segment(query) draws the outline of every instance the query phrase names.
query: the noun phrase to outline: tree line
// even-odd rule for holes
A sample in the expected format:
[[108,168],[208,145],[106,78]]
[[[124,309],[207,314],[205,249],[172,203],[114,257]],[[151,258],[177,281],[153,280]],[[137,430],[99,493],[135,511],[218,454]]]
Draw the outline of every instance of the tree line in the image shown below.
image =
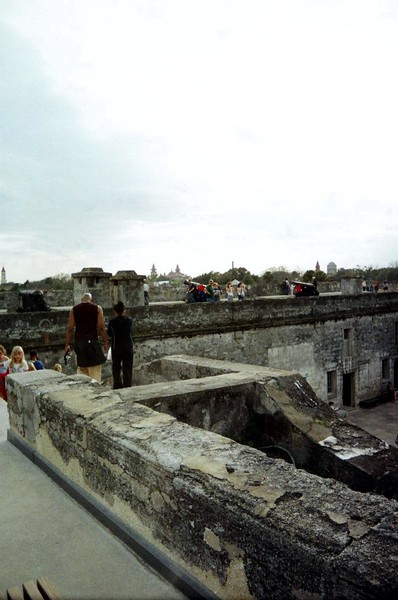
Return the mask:
[[[329,275],[323,271],[308,270],[304,272],[291,271],[282,266],[270,268],[259,275],[252,273],[244,267],[232,268],[225,272],[212,271],[196,275],[192,280],[202,283],[206,283],[211,279],[224,286],[230,281],[238,280],[253,288],[277,289],[286,277],[290,281],[300,280],[309,283],[315,276],[318,282],[327,281],[340,281],[342,277],[353,276],[360,277],[368,283],[377,281],[381,284],[385,281],[398,283],[398,262],[387,267],[359,266],[348,269],[341,268],[333,275]],[[69,274],[62,273],[39,280],[26,281],[22,284],[12,283],[8,284],[8,288],[23,289],[58,290],[73,290],[73,278]],[[157,276],[153,271],[148,278],[149,283],[161,280],[163,276]],[[181,285],[181,281],[171,281],[170,285]]]
[[398,262],[387,267],[357,266],[355,268],[345,269],[341,268],[333,275],[329,275],[323,271],[308,270],[304,272],[295,271],[291,271],[284,267],[272,268],[265,271],[260,275],[253,274],[244,267],[231,269],[223,273],[213,271],[201,274],[193,278],[194,280],[202,283],[207,282],[211,279],[218,282],[220,285],[224,285],[229,281],[236,279],[250,286],[258,283],[273,284],[281,284],[286,277],[291,281],[299,280],[305,282],[311,282],[312,278],[316,277],[317,281],[339,281],[344,277],[359,277],[368,282],[379,281],[381,284],[383,281],[398,282]]

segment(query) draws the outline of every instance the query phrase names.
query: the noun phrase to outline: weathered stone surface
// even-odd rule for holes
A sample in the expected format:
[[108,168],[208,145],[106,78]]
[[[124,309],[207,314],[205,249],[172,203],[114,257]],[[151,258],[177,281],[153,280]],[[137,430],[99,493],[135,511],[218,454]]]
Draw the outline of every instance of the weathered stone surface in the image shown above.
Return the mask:
[[[10,376],[10,420],[12,428],[27,439],[36,450],[130,525],[134,527],[222,598],[235,599],[337,598],[368,599],[394,597],[398,592],[397,564],[390,558],[398,555],[398,503],[376,494],[354,492],[344,484],[312,474],[189,422],[188,417],[212,424],[212,414],[204,418],[198,409],[198,398],[202,393],[204,414],[218,407],[223,400],[217,395],[222,381],[230,398],[225,410],[240,402],[275,423],[282,422],[282,413],[292,430],[291,439],[299,441],[299,447],[308,439],[309,448],[337,460],[346,467],[351,459],[338,457],[339,449],[321,444],[323,435],[329,434],[339,440],[339,421],[326,406],[322,406],[311,389],[298,374],[272,371],[251,366],[225,364],[225,373],[201,379],[160,383],[114,392],[107,390],[86,378],[70,378],[53,373],[40,377],[38,373]],[[366,433],[360,442],[377,454],[381,452],[373,438]],[[187,416],[187,422],[181,422],[167,410],[171,404]],[[206,365],[201,358],[197,369],[211,372],[211,361]],[[311,426],[311,415],[322,422]],[[348,445],[349,435],[346,429],[344,443]],[[191,411],[189,397],[196,408]],[[223,365],[214,364],[215,372]],[[175,361],[185,363],[182,356]]]
[[160,359],[140,368],[140,377],[150,383],[153,373],[156,381],[168,380],[171,374],[177,379],[180,367],[182,373],[198,377],[203,373],[207,375],[199,380],[195,379],[153,384],[123,392],[123,397],[136,399],[155,409],[176,416],[180,421],[227,436],[236,441],[259,448],[266,448],[275,454],[275,447],[282,451],[278,456],[291,456],[297,466],[324,477],[332,477],[344,482],[359,491],[376,491],[397,499],[398,453],[395,448],[337,417],[336,413],[318,399],[308,384],[300,375],[256,366],[197,358],[197,367],[193,357],[179,355]]
[[[331,399],[340,404],[344,400],[347,405],[357,406],[361,401],[381,395],[398,370],[398,358],[396,342],[396,330],[398,303],[398,293],[325,296],[303,298],[271,298],[231,303],[225,302],[208,304],[202,303],[191,305],[183,304],[139,306],[129,311],[134,321],[135,367],[171,354],[185,354],[299,372],[308,382],[319,398],[326,402]],[[35,346],[48,367],[63,361],[65,334],[69,311],[51,311],[47,313],[0,314],[2,341],[9,351],[17,343],[22,345],[26,351]],[[352,377],[352,392],[349,399],[343,397],[343,379],[346,374]],[[336,388],[331,392],[327,390],[327,372],[335,372]],[[344,331],[349,331],[352,338],[350,352],[346,355],[344,340]],[[65,371],[68,375],[75,372],[76,365],[73,359]],[[387,361],[389,367],[382,378],[381,361]],[[110,363],[105,363],[104,377],[110,376]],[[107,320],[113,316],[113,312],[109,308],[103,312]]]

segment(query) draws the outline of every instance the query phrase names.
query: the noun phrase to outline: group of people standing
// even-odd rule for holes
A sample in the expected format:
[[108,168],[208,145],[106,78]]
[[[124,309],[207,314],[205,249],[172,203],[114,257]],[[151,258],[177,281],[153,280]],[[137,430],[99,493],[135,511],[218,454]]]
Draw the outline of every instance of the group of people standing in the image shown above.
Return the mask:
[[[293,296],[295,295],[295,292],[301,293],[302,291],[302,285],[299,283],[290,282],[288,278],[286,277],[284,281],[280,284],[282,289],[283,294]],[[314,277],[316,276],[312,277],[311,282],[312,286],[317,290],[318,285],[316,277]]]
[[[377,293],[379,291],[380,287],[379,281],[373,281],[368,284],[364,279],[362,282],[362,288],[363,292],[373,292]],[[385,280],[383,283],[383,291],[386,291],[385,292],[389,290],[390,283],[389,282]]]
[[[92,301],[92,295],[88,292],[83,295],[80,303],[75,305],[70,311],[66,335],[65,348],[66,355],[70,353],[72,336],[74,339],[74,349],[77,359],[77,372],[88,376],[101,383],[102,377],[102,366],[107,359],[106,354],[110,348],[110,356],[112,363],[113,389],[119,389],[123,387],[130,387],[132,382],[133,352],[132,332],[133,324],[132,319],[126,315],[126,307],[122,301],[118,301],[113,307],[115,316],[111,319],[106,327],[102,308]],[[102,351],[98,336],[102,337],[104,350]],[[111,343],[109,349],[108,337]]]
[[[83,294],[81,302],[72,307],[69,314],[65,344],[65,365],[70,357],[72,339],[77,362],[77,372],[88,376],[101,383],[102,379],[102,366],[109,356],[112,362],[113,389],[132,386],[133,346],[132,335],[133,323],[131,318],[126,315],[126,307],[122,301],[118,301],[114,306],[114,315],[106,327],[102,308],[92,301],[92,295],[88,292]],[[7,400],[7,392],[5,381],[7,375],[23,372],[41,370],[45,368],[43,363],[39,359],[36,350],[30,351],[30,361],[26,360],[24,351],[21,346],[14,346],[9,359],[5,347],[0,344],[0,398]],[[53,368],[57,371],[62,371],[62,366],[57,363]],[[103,339],[103,350],[100,343],[99,337]]]
[[184,282],[187,286],[186,299],[186,303],[206,302],[216,302],[221,300],[222,290],[218,283],[210,279],[207,285],[200,283],[193,282],[192,280],[187,280]]
[[7,400],[7,392],[5,384],[5,379],[8,374],[12,374],[30,371],[42,370],[44,367],[43,363],[38,358],[37,352],[33,349],[30,353],[30,361],[26,360],[24,351],[22,347],[18,345],[13,347],[10,357],[7,356],[7,352],[3,345],[0,345],[0,398]]
[[[207,285],[205,284],[194,282],[191,280],[187,280],[184,282],[187,286],[186,299],[186,303],[207,302],[217,302],[221,301],[223,293],[223,289],[218,283],[211,279],[210,279]],[[233,301],[236,292],[238,300],[243,300],[246,295],[246,287],[243,282],[239,282],[236,285],[231,281],[226,284],[225,290],[227,301]]]
[[[114,316],[106,326],[102,308],[93,302],[91,293],[87,292],[81,297],[81,302],[72,307],[69,314],[65,343],[65,361],[66,365],[70,356],[72,339],[73,339],[73,349],[76,354],[77,372],[88,376],[101,383],[102,379],[102,366],[109,357],[112,361],[113,390],[131,386],[132,382],[133,356],[133,344],[132,337],[133,323],[131,318],[126,315],[126,307],[122,301],[118,301],[114,306]],[[19,346],[14,347],[9,360],[6,354],[5,349],[0,345],[0,395],[6,397],[5,378],[6,374],[45,368],[33,350],[31,354],[31,360],[28,364],[25,358],[23,349]],[[187,295],[187,302],[219,302],[223,293],[221,286],[211,279],[207,285],[195,283],[190,280],[185,282],[188,286]],[[237,283],[228,282],[225,291],[228,301],[233,301],[236,292],[239,300],[243,300],[246,295],[246,285],[242,282]],[[145,304],[149,302],[148,293],[146,289]],[[99,340],[101,336],[103,343],[103,350]],[[61,366],[57,364],[54,368]]]

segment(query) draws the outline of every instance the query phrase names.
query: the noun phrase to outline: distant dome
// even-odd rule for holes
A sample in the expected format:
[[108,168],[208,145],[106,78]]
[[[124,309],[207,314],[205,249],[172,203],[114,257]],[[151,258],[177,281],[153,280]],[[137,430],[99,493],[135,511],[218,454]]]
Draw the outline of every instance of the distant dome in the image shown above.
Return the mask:
[[333,262],[329,262],[327,266],[327,274],[336,274],[337,272],[337,265]]

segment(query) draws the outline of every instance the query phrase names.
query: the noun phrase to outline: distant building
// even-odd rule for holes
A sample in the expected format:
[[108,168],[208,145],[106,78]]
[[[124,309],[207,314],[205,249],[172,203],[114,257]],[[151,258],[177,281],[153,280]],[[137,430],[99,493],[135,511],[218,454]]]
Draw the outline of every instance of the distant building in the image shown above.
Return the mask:
[[320,268],[319,261],[317,261],[315,268],[315,272],[319,272],[321,270]]
[[6,272],[4,267],[3,265],[1,272],[1,285],[5,285],[7,283],[6,276]]
[[151,269],[150,278],[151,279],[156,279],[158,276],[156,268],[154,264],[153,264]]
[[335,263],[334,262],[330,262],[327,266],[327,275],[336,275],[337,271],[337,267]]
[[171,271],[166,275],[165,276],[166,279],[171,280],[175,280],[179,281],[179,280],[183,281],[184,280],[189,279],[190,276],[181,272],[181,271],[178,264],[177,265],[175,271]]
[[158,276],[157,270],[154,264],[153,264],[151,269],[151,273],[149,279],[153,281],[158,279],[162,284],[167,283],[171,281],[183,281],[190,278],[190,275],[181,272],[179,265],[177,264],[176,268],[168,273],[163,273]]

